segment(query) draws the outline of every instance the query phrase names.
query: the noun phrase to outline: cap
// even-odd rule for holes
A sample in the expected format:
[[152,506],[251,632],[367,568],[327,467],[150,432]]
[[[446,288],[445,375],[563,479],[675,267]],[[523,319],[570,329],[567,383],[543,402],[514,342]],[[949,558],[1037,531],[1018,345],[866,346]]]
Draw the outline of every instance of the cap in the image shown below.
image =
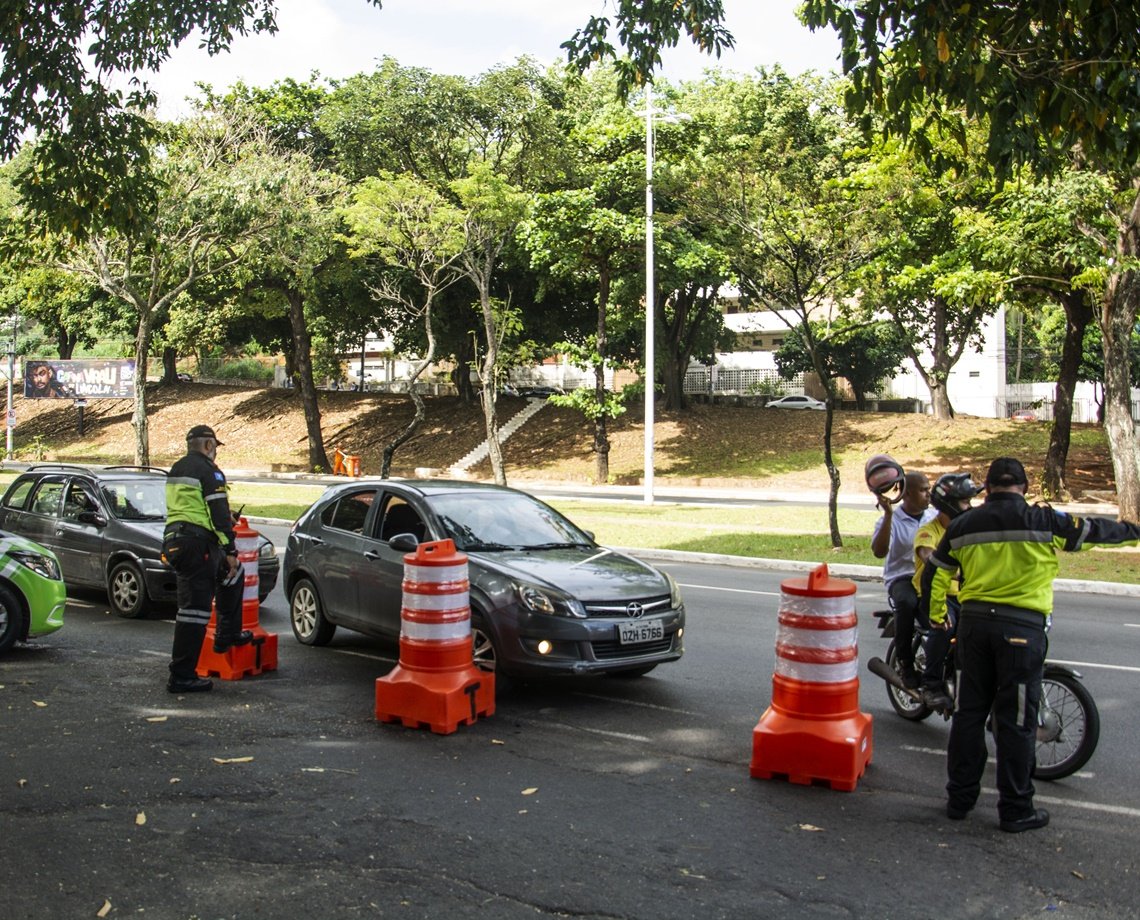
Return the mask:
[[1028,485],[1028,480],[1026,472],[1021,462],[1015,458],[1003,457],[993,461],[988,470],[985,482],[987,486],[1003,487],[1021,485]]
[[205,425],[196,425],[188,431],[186,438],[188,442],[195,439],[202,438],[207,438],[215,440],[218,445],[224,446],[224,442],[219,441],[212,427]]

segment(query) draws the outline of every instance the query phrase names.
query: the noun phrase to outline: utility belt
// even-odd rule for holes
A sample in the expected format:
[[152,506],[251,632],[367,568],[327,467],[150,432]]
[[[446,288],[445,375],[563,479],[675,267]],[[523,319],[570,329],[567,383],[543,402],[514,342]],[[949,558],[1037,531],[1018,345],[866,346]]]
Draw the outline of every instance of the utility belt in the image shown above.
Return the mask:
[[175,521],[167,524],[164,530],[164,538],[182,536],[196,537],[216,544],[220,543],[217,535],[213,530],[185,521]]
[[961,606],[960,616],[982,618],[989,620],[997,620],[1040,629],[1047,630],[1050,624],[1051,616],[1037,611],[1005,604],[971,600],[963,602]]

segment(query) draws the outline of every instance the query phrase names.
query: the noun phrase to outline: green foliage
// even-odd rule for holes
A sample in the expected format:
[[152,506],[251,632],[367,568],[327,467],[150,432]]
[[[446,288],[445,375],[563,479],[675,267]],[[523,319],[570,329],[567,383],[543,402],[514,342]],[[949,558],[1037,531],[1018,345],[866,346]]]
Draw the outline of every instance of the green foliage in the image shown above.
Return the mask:
[[203,375],[224,380],[242,380],[268,383],[272,381],[273,375],[273,368],[253,358],[227,359],[209,360],[203,368]]
[[580,412],[587,418],[593,421],[603,418],[611,419],[618,417],[626,412],[626,406],[621,394],[606,390],[602,402],[598,401],[595,389],[590,387],[579,387],[567,394],[554,395],[547,398],[552,404],[574,409]]

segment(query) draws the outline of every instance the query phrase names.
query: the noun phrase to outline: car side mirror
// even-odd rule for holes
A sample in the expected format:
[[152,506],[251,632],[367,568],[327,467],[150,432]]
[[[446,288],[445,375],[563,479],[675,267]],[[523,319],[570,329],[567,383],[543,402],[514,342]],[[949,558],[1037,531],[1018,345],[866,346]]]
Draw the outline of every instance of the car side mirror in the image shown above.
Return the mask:
[[90,510],[80,512],[77,516],[77,520],[82,523],[89,524],[99,527],[107,526],[107,519],[97,512]]
[[401,533],[395,535],[388,541],[391,548],[398,551],[407,552],[414,552],[420,543],[413,533]]

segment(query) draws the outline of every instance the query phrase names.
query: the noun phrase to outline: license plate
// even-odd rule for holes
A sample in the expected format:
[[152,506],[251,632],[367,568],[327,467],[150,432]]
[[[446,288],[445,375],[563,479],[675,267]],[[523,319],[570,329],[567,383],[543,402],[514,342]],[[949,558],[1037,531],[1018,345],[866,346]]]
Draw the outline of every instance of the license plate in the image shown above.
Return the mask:
[[658,621],[634,621],[618,624],[619,640],[622,645],[648,642],[663,639],[664,635],[663,622]]

